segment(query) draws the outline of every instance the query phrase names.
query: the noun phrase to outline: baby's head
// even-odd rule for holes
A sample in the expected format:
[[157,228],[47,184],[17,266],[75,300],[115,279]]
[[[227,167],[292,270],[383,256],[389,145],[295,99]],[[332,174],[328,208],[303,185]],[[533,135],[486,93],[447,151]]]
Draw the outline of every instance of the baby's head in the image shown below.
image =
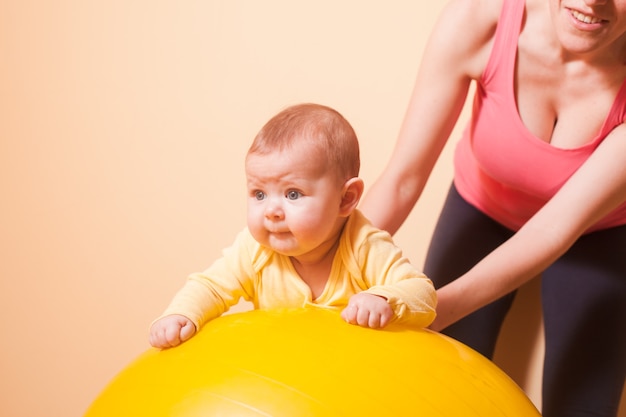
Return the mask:
[[248,228],[258,242],[283,254],[294,257],[306,257],[310,261],[316,259],[317,254],[322,253],[335,243],[347,218],[356,207],[363,192],[363,182],[358,177],[360,165],[358,140],[350,124],[336,111],[325,106],[314,104],[302,104],[287,108],[268,121],[257,135],[247,154],[245,163],[248,194]]
[[308,103],[291,106],[282,111],[269,120],[258,133],[248,151],[248,156],[252,154],[263,155],[275,152],[307,152],[310,159],[314,159],[320,166],[324,166],[327,173],[337,174],[337,180],[344,181],[359,175],[360,165],[359,145],[355,132],[349,123],[342,115],[332,108],[317,104]]

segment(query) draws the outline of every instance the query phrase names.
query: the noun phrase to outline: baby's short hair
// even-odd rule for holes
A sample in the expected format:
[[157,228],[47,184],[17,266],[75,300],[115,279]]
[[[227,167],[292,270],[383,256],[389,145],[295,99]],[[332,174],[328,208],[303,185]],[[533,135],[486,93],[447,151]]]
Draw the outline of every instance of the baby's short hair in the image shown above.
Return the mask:
[[290,149],[305,141],[309,144],[314,144],[325,156],[330,169],[334,169],[343,180],[358,176],[360,168],[360,159],[358,139],[350,123],[337,111],[327,106],[311,103],[305,103],[288,107],[270,119],[257,134],[247,154],[263,154]]

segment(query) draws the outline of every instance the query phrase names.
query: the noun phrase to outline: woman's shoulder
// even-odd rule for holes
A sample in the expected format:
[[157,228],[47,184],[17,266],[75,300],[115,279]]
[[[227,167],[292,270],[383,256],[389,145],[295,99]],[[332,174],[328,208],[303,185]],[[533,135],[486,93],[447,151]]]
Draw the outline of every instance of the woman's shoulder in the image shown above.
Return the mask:
[[443,10],[443,18],[451,20],[459,29],[465,30],[455,32],[459,38],[463,38],[468,35],[473,37],[477,34],[485,36],[493,34],[499,20],[503,6],[505,2],[524,1],[522,0],[450,0]]
[[440,17],[437,30],[440,34],[441,43],[450,45],[448,51],[460,62],[466,62],[468,66],[467,71],[474,78],[478,77],[482,72],[490,55],[494,37],[503,6],[505,1],[524,1],[522,0],[450,0],[444,9]]

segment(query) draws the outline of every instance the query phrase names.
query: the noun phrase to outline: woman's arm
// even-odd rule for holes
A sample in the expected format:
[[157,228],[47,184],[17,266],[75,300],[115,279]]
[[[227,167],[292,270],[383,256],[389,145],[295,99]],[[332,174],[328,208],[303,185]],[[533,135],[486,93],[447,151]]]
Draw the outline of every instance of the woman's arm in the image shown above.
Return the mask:
[[626,125],[621,124],[609,135],[590,157],[543,208],[539,211],[510,239],[495,250],[460,278],[438,290],[438,314],[431,328],[435,330],[441,330],[463,317],[514,290],[539,274],[568,250],[586,230],[626,200]]
[[455,125],[466,99],[471,80],[479,77],[488,59],[491,42],[503,0],[452,0],[445,8],[432,33],[424,53],[413,91],[393,153],[384,171],[365,196],[360,208],[375,226],[394,234],[402,224],[420,196],[434,165]]

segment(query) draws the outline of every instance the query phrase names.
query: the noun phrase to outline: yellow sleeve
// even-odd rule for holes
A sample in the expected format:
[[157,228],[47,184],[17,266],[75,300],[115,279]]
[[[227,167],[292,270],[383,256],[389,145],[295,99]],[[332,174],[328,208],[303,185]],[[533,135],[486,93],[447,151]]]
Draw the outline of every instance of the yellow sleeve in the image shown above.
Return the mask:
[[394,321],[400,323],[405,323],[419,327],[427,327],[432,323],[436,315],[436,292],[430,280],[421,278],[408,278],[391,285],[382,285],[374,286],[365,291],[380,296],[385,297],[388,301],[394,312]]
[[222,256],[203,272],[191,274],[184,285],[177,293],[161,317],[174,314],[182,315],[190,319],[198,330],[206,322],[221,315],[238,302],[242,297],[247,300],[254,298],[256,276],[254,262],[258,246],[246,229],[238,235],[233,245],[224,250]]
[[391,237],[387,232],[374,228],[364,217],[361,225],[355,224],[358,229],[352,244],[366,287],[365,292],[381,296],[387,299],[394,312],[395,317],[394,321],[405,323],[420,327],[426,327],[431,324],[436,315],[437,298],[435,289],[431,281],[404,256],[400,248],[396,246]]

